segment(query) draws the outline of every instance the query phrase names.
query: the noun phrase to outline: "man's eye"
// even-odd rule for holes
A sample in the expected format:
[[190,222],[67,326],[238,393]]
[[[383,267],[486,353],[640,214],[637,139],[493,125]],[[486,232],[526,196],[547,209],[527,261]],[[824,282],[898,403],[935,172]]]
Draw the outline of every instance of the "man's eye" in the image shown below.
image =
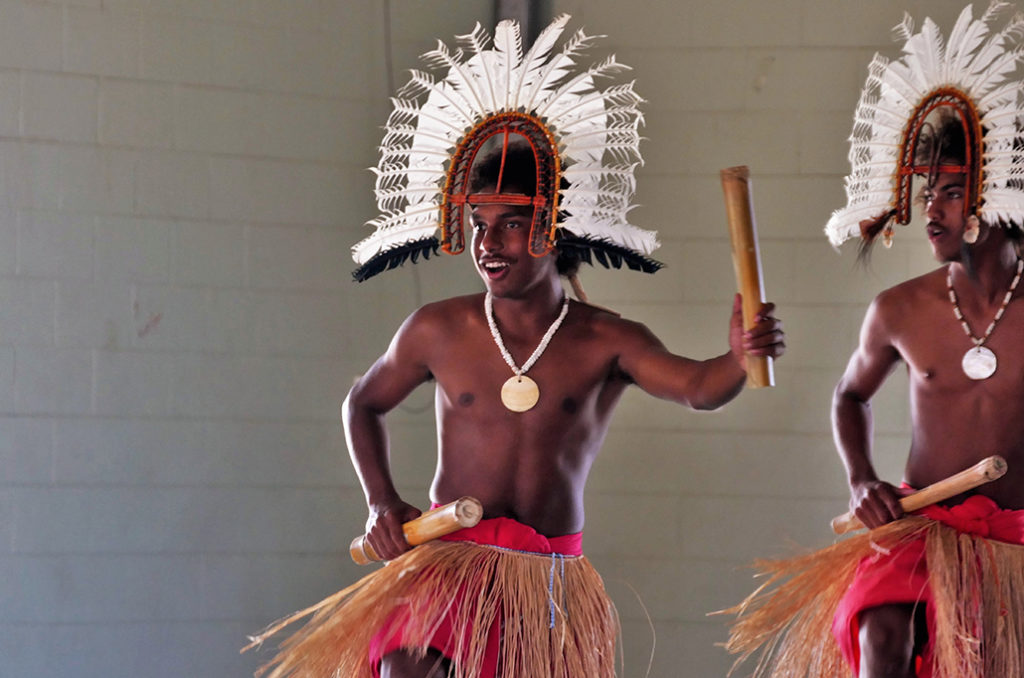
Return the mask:
[[481,231],[485,229],[485,224],[477,222],[477,223],[472,224],[472,228],[477,231]]

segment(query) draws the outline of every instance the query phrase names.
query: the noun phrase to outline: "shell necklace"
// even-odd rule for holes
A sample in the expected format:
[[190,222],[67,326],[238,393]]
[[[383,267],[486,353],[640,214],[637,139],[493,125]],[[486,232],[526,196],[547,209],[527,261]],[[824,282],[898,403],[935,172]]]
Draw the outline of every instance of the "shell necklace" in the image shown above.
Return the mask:
[[505,361],[515,374],[503,384],[501,391],[501,400],[506,408],[514,412],[524,412],[532,408],[538,402],[540,395],[539,388],[535,381],[524,375],[542,355],[567,314],[569,307],[569,300],[565,296],[559,315],[544,334],[539,344],[521,368],[517,366],[504,343],[495,321],[493,311],[493,297],[488,291],[485,296],[485,314],[491,334]]
[[964,372],[970,379],[979,380],[986,379],[996,372],[997,362],[995,354],[983,344],[988,339],[997,323],[1001,319],[1024,270],[1024,259],[1018,259],[1016,273],[998,311],[982,337],[977,339],[971,331],[962,314],[952,283],[951,268],[947,269],[947,276],[946,280],[949,296],[953,306],[955,316],[960,323],[964,331],[974,344],[964,355],[962,361],[962,368]]

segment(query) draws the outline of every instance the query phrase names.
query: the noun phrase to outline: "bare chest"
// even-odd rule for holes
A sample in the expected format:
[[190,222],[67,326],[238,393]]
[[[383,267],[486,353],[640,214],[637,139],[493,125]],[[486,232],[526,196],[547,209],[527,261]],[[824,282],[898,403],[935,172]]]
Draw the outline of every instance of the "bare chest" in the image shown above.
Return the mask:
[[[627,383],[615,377],[615,352],[583,328],[566,327],[556,333],[538,359],[521,377],[529,382],[526,399],[535,398],[536,402],[524,411],[517,411],[507,397],[519,379],[485,328],[461,333],[432,361],[431,371],[436,381],[436,405],[438,420],[442,426],[442,443],[460,446],[473,444],[485,438],[498,447],[518,448],[531,447],[584,451],[597,446],[609,422],[613,410]],[[514,365],[521,368],[535,348],[534,339],[522,341],[510,336],[505,342]]]
[[534,363],[522,371],[535,347],[529,344],[509,342],[507,348],[512,365],[504,357],[489,335],[476,334],[455,342],[431,367],[439,392],[449,405],[467,413],[508,408],[512,401],[537,399],[533,408],[542,413],[570,415],[593,403],[607,386],[613,371],[614,359],[612,354],[567,333],[564,337],[555,336]]
[[975,340],[983,338],[991,318],[986,323],[979,314],[967,319],[970,336],[949,307],[937,306],[928,314],[919,314],[916,321],[908,322],[895,341],[896,348],[909,367],[912,384],[916,388],[929,392],[984,395],[999,399],[1010,398],[1024,403],[1024,300],[1017,299],[1011,304],[988,336],[979,346]]

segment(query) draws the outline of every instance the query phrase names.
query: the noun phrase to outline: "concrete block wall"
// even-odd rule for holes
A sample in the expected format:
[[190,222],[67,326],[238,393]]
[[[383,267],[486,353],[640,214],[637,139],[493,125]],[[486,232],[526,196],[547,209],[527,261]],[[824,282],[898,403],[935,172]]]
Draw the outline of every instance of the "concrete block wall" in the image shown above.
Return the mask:
[[[354,374],[365,368],[407,310],[397,300],[406,281],[359,296],[350,280],[348,250],[374,211],[370,172],[390,93],[384,4],[371,0],[2,0],[0,9],[0,332],[0,675],[14,678],[250,676],[264,655],[238,655],[248,633],[335,590],[358,574],[347,560],[347,543],[365,519],[361,494],[348,462],[337,410]],[[417,2],[392,2],[394,51],[417,54],[431,48],[433,36],[461,32],[467,22],[454,11],[439,19]],[[465,4],[467,11],[489,21],[489,3]],[[430,465],[402,472],[423,484]],[[417,34],[418,16],[429,17],[430,31]]]
[[[370,173],[392,90],[433,42],[492,21],[491,1],[474,0],[0,0],[0,460],[0,676],[42,678],[74,676],[246,676],[267,655],[237,655],[246,634],[341,587],[360,574],[347,560],[347,543],[365,519],[362,496],[347,460],[337,411],[350,382],[381,352],[402,319],[421,302],[480,288],[466,257],[447,257],[354,286],[348,252],[374,213]],[[828,429],[828,400],[850,351],[866,304],[878,290],[932,266],[921,238],[907,232],[862,271],[850,250],[835,254],[820,233],[830,211],[841,205],[851,113],[873,51],[897,52],[887,33],[906,9],[949,24],[961,6],[951,1],[787,0],[701,2],[556,0],[551,10],[566,13],[636,69],[637,88],[649,102],[635,223],[660,230],[667,269],[655,276],[587,269],[583,279],[593,299],[648,323],[671,348],[698,358],[722,352],[733,281],[717,171],[735,164],[751,165],[768,291],[788,329],[790,352],[777,366],[777,388],[746,393],[722,412],[695,414],[632,392],[625,397],[589,486],[586,546],[623,614],[626,677],[647,675],[658,676],[724,676],[730,660],[713,644],[725,638],[724,621],[704,614],[736,601],[751,587],[743,563],[785,550],[788,539],[808,546],[827,542],[826,520],[846,506],[845,488]],[[423,501],[433,468],[432,393],[422,388],[391,416],[396,477],[409,498]],[[897,478],[906,444],[905,380],[897,374],[876,405],[880,465]]]

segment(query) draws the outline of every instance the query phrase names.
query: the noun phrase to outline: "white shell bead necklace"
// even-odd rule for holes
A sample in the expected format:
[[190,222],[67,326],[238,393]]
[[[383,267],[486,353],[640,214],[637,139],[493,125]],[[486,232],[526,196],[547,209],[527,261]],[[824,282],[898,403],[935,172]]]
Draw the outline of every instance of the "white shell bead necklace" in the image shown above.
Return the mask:
[[960,323],[964,331],[974,344],[964,355],[962,361],[962,369],[967,376],[974,380],[981,380],[986,379],[996,372],[997,360],[994,352],[983,344],[988,339],[997,323],[1003,315],[1020,280],[1024,266],[1024,259],[1018,259],[1016,273],[998,311],[981,338],[976,338],[971,331],[959,307],[957,298],[953,288],[951,267],[947,269],[947,275],[946,279],[949,297],[952,303],[955,316]]
[[493,307],[493,297],[489,291],[485,296],[485,314],[491,334],[504,360],[515,374],[503,384],[501,391],[501,400],[506,408],[515,412],[524,412],[532,408],[539,400],[539,386],[525,374],[542,355],[567,314],[569,307],[568,297],[564,297],[560,313],[545,333],[537,347],[521,367],[517,366],[505,345],[494,318]]

